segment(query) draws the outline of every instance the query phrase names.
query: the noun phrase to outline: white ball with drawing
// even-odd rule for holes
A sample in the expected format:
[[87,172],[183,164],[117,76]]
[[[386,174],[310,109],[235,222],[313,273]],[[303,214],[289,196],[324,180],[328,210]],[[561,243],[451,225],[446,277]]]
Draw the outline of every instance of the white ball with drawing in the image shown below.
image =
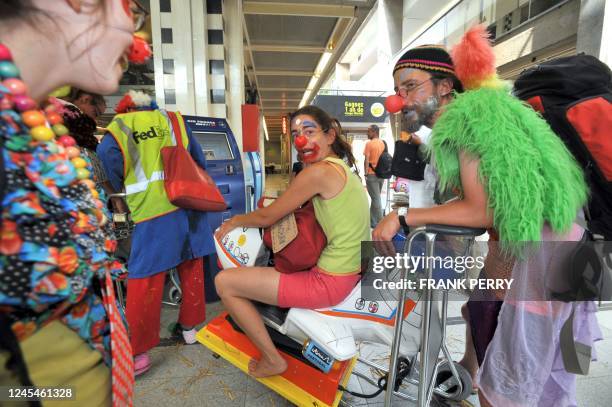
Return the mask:
[[229,233],[220,241],[215,237],[216,252],[223,268],[248,267],[260,264],[258,260],[267,253],[266,252],[260,232],[259,228],[249,228],[237,227]]

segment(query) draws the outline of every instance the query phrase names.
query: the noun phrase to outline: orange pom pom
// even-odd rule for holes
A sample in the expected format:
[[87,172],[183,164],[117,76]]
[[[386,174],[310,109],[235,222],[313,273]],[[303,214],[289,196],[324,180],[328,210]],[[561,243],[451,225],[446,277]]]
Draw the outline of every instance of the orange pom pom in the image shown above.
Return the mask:
[[456,75],[463,85],[465,89],[472,89],[480,87],[487,81],[487,84],[496,83],[497,81],[490,82],[496,76],[495,59],[494,52],[489,39],[489,34],[484,25],[480,24],[472,28],[465,33],[461,41],[452,49],[451,54]]

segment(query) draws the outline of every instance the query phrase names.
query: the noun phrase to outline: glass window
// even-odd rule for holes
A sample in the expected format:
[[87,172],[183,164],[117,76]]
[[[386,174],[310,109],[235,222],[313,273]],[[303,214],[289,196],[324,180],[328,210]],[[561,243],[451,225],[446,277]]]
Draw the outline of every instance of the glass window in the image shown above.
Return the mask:
[[217,104],[225,103],[225,89],[211,89],[210,91],[211,103],[219,103]]
[[223,74],[225,73],[224,68],[224,61],[222,60],[216,60],[213,59],[209,60],[209,73],[212,74]]
[[174,74],[174,60],[172,59],[163,59],[163,70],[164,74]]
[[223,31],[221,30],[208,30],[208,43],[211,44],[223,44]]
[[207,13],[210,14],[222,14],[222,0],[208,0],[206,1]]
[[162,28],[161,31],[161,37],[162,43],[170,44],[173,43],[173,36],[172,29],[170,28]]
[[171,12],[171,0],[160,0],[160,12]]
[[176,93],[175,89],[165,89],[164,92],[164,99],[166,104],[176,104]]

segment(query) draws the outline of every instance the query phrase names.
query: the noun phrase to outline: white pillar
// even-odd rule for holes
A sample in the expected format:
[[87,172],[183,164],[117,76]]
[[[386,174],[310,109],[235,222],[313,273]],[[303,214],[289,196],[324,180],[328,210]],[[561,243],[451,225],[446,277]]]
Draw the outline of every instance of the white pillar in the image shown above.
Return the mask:
[[242,125],[241,106],[244,102],[244,76],[243,21],[242,0],[224,0],[224,7],[225,35],[227,40],[228,60],[228,91],[226,97],[226,102],[228,109],[228,121],[233,132],[236,137],[239,147],[242,151]]
[[602,61],[612,67],[612,46],[609,39],[612,38],[612,1],[606,0],[582,0],[581,2],[577,38],[577,52],[582,52],[597,57]]
[[175,78],[174,78],[176,94],[177,109],[184,114],[195,114],[195,109],[193,59],[192,24],[190,3],[182,3],[180,8],[175,1],[172,8],[172,22],[173,34]]
[[206,8],[206,1],[196,0],[191,0],[191,10],[193,59],[193,73],[195,114],[199,116],[210,116],[210,76],[208,70],[209,59],[208,40],[207,30],[208,28]]
[[161,35],[161,19],[160,6],[158,1],[150,2],[151,24],[153,52],[155,88],[156,102],[160,108],[165,108],[164,87],[163,58]]
[[[191,0],[180,3],[174,1],[170,12],[161,12],[159,1],[151,1],[152,40],[154,53],[155,85],[155,90],[157,102],[160,107],[179,111],[184,114],[208,116],[210,112],[210,77],[208,71],[209,50],[207,42],[207,32],[208,26],[205,2],[198,0]],[[172,43],[162,43],[162,37],[161,33],[163,29],[172,29]],[[173,61],[174,73],[164,73],[164,60]],[[171,91],[175,92],[175,103],[166,104],[166,96]]]

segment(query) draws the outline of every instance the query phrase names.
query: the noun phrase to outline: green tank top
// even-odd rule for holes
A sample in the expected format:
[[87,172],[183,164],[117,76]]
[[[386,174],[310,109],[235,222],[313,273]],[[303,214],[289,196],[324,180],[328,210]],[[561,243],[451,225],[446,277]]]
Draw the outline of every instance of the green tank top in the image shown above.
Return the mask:
[[337,274],[349,274],[359,271],[361,266],[361,242],[371,240],[370,229],[370,219],[368,201],[363,185],[357,175],[353,174],[342,159],[329,157],[324,160],[329,161],[338,171],[340,166],[346,174],[346,182],[341,191],[334,197],[330,199],[324,199],[317,195],[313,199],[315,215],[327,238],[327,245],[324,249],[318,261],[317,266],[327,272]]

